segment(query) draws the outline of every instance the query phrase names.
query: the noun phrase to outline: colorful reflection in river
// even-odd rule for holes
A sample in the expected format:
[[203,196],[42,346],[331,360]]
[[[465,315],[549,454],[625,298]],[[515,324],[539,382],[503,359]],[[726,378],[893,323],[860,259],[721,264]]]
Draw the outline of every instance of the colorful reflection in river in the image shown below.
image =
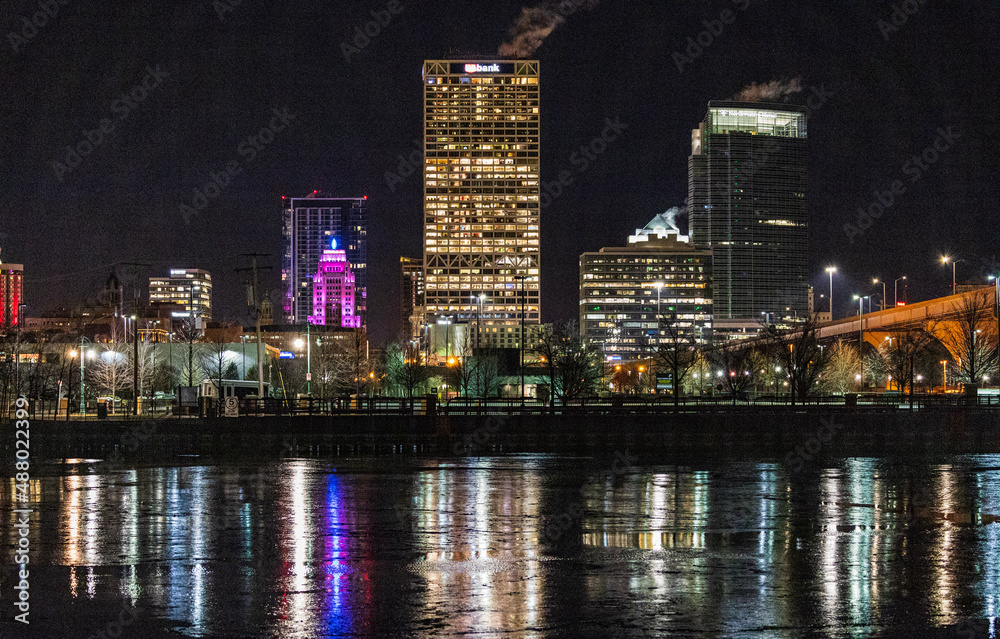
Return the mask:
[[[66,463],[61,474],[38,479],[37,562],[66,567],[54,587],[70,601],[95,602],[109,594],[158,616],[184,634],[298,637],[374,635],[389,631],[434,636],[510,633],[520,637],[544,636],[553,628],[612,628],[624,620],[653,635],[693,627],[734,635],[762,628],[806,629],[818,635],[864,637],[886,632],[900,621],[947,627],[970,617],[983,619],[994,638],[1000,591],[1000,456],[970,456],[935,465],[892,464],[880,459],[848,459],[834,467],[793,475],[777,463],[736,463],[704,468],[634,466],[624,473],[602,471],[599,465],[567,459],[528,456],[444,461],[346,460],[339,466],[315,460],[296,460],[260,466],[190,466],[105,472],[88,463]],[[559,541],[544,531],[554,522],[571,522]],[[9,490],[0,505],[9,514],[14,492]],[[8,525],[0,537],[9,547],[15,540]],[[914,498],[917,486],[932,496],[928,501]]]

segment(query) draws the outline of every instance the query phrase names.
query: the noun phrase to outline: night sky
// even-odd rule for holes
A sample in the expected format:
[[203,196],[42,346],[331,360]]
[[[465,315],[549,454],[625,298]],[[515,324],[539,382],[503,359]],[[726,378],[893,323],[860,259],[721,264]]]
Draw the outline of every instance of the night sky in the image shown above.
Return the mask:
[[[39,8],[38,0],[15,0],[0,7],[0,92],[3,96],[0,148],[0,242],[5,260],[24,263],[29,316],[95,295],[114,263],[151,262],[142,279],[172,267],[207,267],[215,276],[215,319],[244,320],[239,253],[271,253],[267,285],[280,301],[281,197],[319,189],[336,196],[369,196],[369,319],[376,345],[393,337],[398,323],[398,256],[421,256],[421,182],[417,174],[389,187],[386,178],[413,149],[422,132],[421,61],[450,57],[493,57],[525,5],[512,1],[400,1],[404,9],[347,60],[343,48],[387,2],[204,0],[145,2],[49,0],[59,11],[31,36],[12,42]],[[579,253],[624,243],[629,232],[686,198],[690,136],[712,99],[727,99],[751,83],[800,78],[804,91],[786,99],[804,105],[814,89],[830,95],[812,114],[809,124],[811,272],[819,293],[828,289],[824,266],[835,263],[837,312],[847,314],[851,292],[874,292],[869,279],[909,276],[911,301],[942,295],[950,284],[951,270],[937,261],[943,252],[968,261],[958,264],[959,281],[996,269],[998,194],[1000,11],[996,2],[900,2],[895,27],[890,2],[828,2],[607,0],[569,16],[535,54],[541,61],[542,179],[551,183],[563,170],[574,171],[574,182],[541,213],[543,321],[576,317]],[[870,227],[850,239],[843,229],[898,179],[906,189]],[[629,128],[581,173],[572,154],[599,135],[610,117]],[[725,10],[733,11],[731,23],[711,25],[720,33],[679,71],[675,59]],[[202,210],[186,219],[181,210],[213,177],[226,183]],[[66,149],[99,132],[103,118],[113,126],[73,168]],[[950,129],[924,168],[905,164]],[[279,129],[255,147],[244,139],[273,124]],[[275,109],[295,116],[276,120]],[[228,165],[240,171],[223,177]]]

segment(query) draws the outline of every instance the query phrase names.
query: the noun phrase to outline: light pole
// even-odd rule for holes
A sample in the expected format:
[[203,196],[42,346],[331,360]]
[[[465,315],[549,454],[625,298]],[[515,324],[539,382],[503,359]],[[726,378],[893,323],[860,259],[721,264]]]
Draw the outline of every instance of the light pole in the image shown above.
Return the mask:
[[657,291],[656,320],[656,326],[657,330],[656,335],[656,343],[658,349],[661,333],[661,313],[660,311],[661,291],[665,283],[661,281],[654,283]]
[[942,264],[946,264],[951,263],[953,270],[952,295],[957,294],[957,290],[956,271],[957,263],[965,261],[964,259],[956,260],[952,260],[952,258],[948,256],[943,256],[941,259]]
[[877,278],[873,278],[873,284],[876,285],[881,284],[883,288],[883,295],[881,301],[881,310],[885,311],[886,307],[886,282],[881,280]]
[[486,295],[482,292],[477,298],[477,311],[476,334],[476,346],[477,352],[480,348],[481,323],[482,313],[482,307],[485,303]]
[[902,280],[907,280],[907,276],[903,276],[894,280],[894,305],[898,307],[898,282]]
[[833,275],[837,270],[837,268],[832,266],[825,269],[829,276],[829,294],[830,312],[830,316],[831,322],[834,318],[833,293]]
[[520,362],[521,384],[520,392],[522,405],[524,401],[525,387],[524,352],[525,324],[525,284],[526,276],[520,275],[513,278],[521,282],[521,286],[520,341]]
[[86,414],[85,407],[85,356],[86,354],[84,344],[85,341],[91,341],[84,336],[81,336],[80,341],[80,348],[79,352],[80,358],[80,414],[81,418],[85,418]]
[[854,295],[853,297],[859,301],[859,355],[861,362],[861,390],[864,391],[864,358],[863,354],[864,334],[863,316],[864,314],[864,299],[870,299],[870,296],[862,296]]
[[246,379],[245,358],[245,341],[246,335],[241,335],[242,350],[241,371],[241,381],[244,381]]
[[27,304],[18,304],[17,331],[15,346],[15,398],[20,397],[20,387],[19,368],[20,354],[21,332],[21,327],[23,320],[23,309]]
[[307,395],[311,397],[311,332],[311,322],[307,322],[307,337],[306,341],[307,359],[307,373],[306,377],[307,385]]
[[997,331],[997,348],[996,352],[997,370],[998,377],[1000,377],[1000,276],[991,275],[988,279],[994,281],[996,289],[995,298],[995,304],[994,315],[998,322]]
[[947,392],[947,360],[941,360],[943,371],[943,389],[946,394]]

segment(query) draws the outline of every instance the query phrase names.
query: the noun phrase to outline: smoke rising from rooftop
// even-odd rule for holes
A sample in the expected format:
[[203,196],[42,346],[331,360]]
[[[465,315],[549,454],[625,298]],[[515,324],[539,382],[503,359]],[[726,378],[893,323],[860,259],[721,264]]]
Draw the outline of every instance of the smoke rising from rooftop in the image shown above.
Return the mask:
[[746,102],[752,102],[773,101],[784,97],[790,94],[800,92],[803,90],[801,78],[798,77],[790,80],[776,80],[765,83],[753,83],[743,89],[731,99],[735,101]]
[[507,41],[499,47],[499,56],[506,58],[526,58],[532,56],[548,36],[571,15],[581,8],[589,10],[598,4],[600,0],[548,0],[534,7],[522,9],[521,15],[509,31]]

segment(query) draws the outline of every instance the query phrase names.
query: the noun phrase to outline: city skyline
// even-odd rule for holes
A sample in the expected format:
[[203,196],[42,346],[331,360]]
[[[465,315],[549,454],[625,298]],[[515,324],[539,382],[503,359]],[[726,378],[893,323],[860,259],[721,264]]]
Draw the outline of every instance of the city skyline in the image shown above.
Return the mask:
[[[11,131],[27,131],[31,145],[6,145],[0,160],[9,167],[10,189],[0,197],[0,208],[18,224],[2,224],[0,236],[12,261],[25,264],[28,314],[77,303],[81,291],[98,289],[112,264],[139,259],[161,269],[177,263],[216,273],[218,317],[240,320],[245,304],[240,275],[231,271],[234,256],[248,251],[280,255],[280,197],[314,190],[364,196],[392,222],[372,231],[372,275],[386,285],[371,292],[370,306],[379,312],[372,333],[383,343],[397,332],[398,256],[418,254],[421,239],[419,163],[408,165],[420,147],[419,71],[423,61],[457,48],[490,58],[522,6],[509,2],[403,9],[361,48],[351,41],[383,5],[362,3],[324,13],[321,21],[242,4],[220,18],[210,5],[184,10],[152,7],[128,18],[125,29],[139,35],[181,18],[201,27],[204,39],[180,31],[158,46],[138,36],[118,44],[91,42],[95,56],[123,60],[121,67],[69,88],[70,100],[52,98],[64,57],[71,60],[75,33],[94,32],[102,12],[67,12],[13,55],[12,80],[57,104],[43,129],[32,124],[37,104],[27,94],[13,104]],[[889,280],[905,274],[912,299],[927,299],[946,289],[951,274],[934,261],[940,253],[957,256],[959,281],[994,271],[990,217],[996,215],[994,123],[977,120],[998,97],[996,82],[980,80],[997,54],[978,45],[991,39],[991,21],[967,7],[923,7],[901,25],[892,24],[892,7],[866,6],[844,11],[816,7],[786,12],[766,3],[725,3],[674,8],[607,2],[574,13],[538,50],[546,96],[542,114],[542,284],[547,290],[543,322],[576,316],[576,291],[554,284],[574,276],[579,253],[597,249],[685,199],[690,127],[702,119],[706,102],[734,96],[748,85],[801,77],[801,90],[785,99],[811,109],[810,243],[809,282],[823,294],[826,265],[837,264],[837,316],[850,312],[850,293],[872,293],[871,276]],[[60,180],[51,168],[111,111],[110,103],[158,70],[166,74],[148,81],[113,134]],[[266,56],[274,34],[305,23],[311,24],[278,58]],[[591,145],[615,118],[628,128],[598,154]],[[273,256],[264,286],[280,299],[279,258]],[[134,211],[125,219],[105,216],[107,200]],[[180,205],[200,204],[196,189],[209,203],[185,221]],[[31,6],[15,3],[7,23],[13,25]],[[937,64],[946,41],[953,64],[946,71]],[[721,14],[727,8],[735,18],[714,35]],[[788,28],[771,34],[777,19]],[[179,95],[194,96],[178,109]],[[321,41],[329,52],[317,58]],[[897,180],[905,193],[892,193]]]

